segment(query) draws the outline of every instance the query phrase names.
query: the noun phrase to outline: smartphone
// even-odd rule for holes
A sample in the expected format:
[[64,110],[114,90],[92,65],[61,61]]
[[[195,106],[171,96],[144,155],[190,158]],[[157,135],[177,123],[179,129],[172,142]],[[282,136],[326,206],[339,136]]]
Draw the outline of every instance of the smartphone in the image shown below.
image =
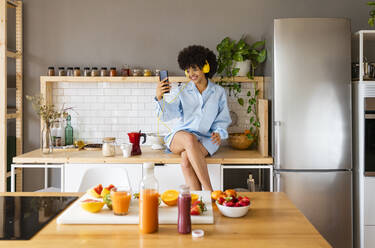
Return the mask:
[[[168,84],[163,85],[163,86],[168,85],[169,85],[169,81],[168,76],[168,71],[166,70],[161,70],[159,76],[160,81],[161,81],[166,78],[167,78],[166,82],[168,82]],[[164,93],[169,93],[170,91],[166,92]]]

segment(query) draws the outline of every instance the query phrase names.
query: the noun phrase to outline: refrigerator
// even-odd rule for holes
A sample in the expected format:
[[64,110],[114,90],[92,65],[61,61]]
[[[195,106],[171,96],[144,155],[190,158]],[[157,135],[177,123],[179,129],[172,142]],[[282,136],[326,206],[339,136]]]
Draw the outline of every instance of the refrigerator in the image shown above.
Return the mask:
[[353,247],[352,208],[352,139],[351,116],[351,38],[350,23],[349,19],[327,18],[293,18],[274,20],[273,31],[272,60],[273,76],[272,92],[273,98],[272,110],[273,128],[273,150],[275,175],[274,179],[276,190],[285,193],[321,234],[333,247],[344,248]]

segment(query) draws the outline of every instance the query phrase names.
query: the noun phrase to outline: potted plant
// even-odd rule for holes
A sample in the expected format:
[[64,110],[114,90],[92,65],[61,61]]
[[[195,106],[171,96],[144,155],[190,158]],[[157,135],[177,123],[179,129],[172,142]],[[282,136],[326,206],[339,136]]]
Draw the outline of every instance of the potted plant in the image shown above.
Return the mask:
[[367,6],[368,5],[372,7],[372,9],[369,14],[370,16],[368,20],[368,24],[372,27],[374,26],[375,22],[375,2],[373,1],[369,1],[371,2],[367,2]]
[[73,108],[66,108],[62,107],[60,111],[55,110],[55,106],[52,104],[46,104],[42,96],[38,95],[36,96],[32,96],[26,95],[26,99],[32,102],[33,110],[39,115],[43,121],[43,127],[41,135],[41,147],[42,153],[48,154],[52,152],[52,144],[51,129],[52,125],[62,117],[66,118],[68,114],[66,111]]
[[[258,118],[256,105],[259,92],[257,89],[253,94],[250,89],[246,94],[247,98],[246,100],[239,96],[241,92],[241,84],[234,81],[234,77],[238,75],[240,68],[236,67],[238,62],[249,60],[251,65],[251,69],[247,74],[248,78],[253,79],[256,68],[266,60],[267,54],[265,47],[265,41],[258,41],[251,45],[248,45],[242,37],[238,42],[227,37],[226,36],[217,46],[217,50],[219,54],[218,59],[218,72],[221,76],[221,79],[218,84],[229,89],[229,96],[233,93],[236,98],[238,103],[242,106],[245,106],[245,101],[247,104],[247,114],[253,113],[252,114],[249,119],[250,128],[243,133],[231,134],[229,136],[229,142],[234,148],[245,149],[249,147],[253,142],[257,140],[260,123]],[[225,76],[228,80],[224,80]]]

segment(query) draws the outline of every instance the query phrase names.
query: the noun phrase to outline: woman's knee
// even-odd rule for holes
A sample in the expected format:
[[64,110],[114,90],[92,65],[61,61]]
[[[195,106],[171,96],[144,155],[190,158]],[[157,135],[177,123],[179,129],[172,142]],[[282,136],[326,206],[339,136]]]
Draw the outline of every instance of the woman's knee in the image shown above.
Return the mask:
[[186,148],[190,148],[197,145],[198,141],[195,135],[194,135],[190,133],[186,133],[184,136],[184,140],[183,138],[184,143],[184,147]]
[[187,168],[191,167],[191,165],[187,155],[186,151],[183,151],[181,154],[181,167]]

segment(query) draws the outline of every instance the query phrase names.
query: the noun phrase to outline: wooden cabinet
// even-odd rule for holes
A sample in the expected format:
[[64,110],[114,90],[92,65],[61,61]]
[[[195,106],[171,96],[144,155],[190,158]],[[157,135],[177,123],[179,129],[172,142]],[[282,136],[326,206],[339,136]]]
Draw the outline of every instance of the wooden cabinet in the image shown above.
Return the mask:
[[[115,167],[119,167],[124,168],[127,170],[131,184],[133,192],[137,192],[142,178],[142,164],[66,164],[64,170],[65,175],[64,186],[64,192],[78,192],[79,187],[82,179],[84,175],[87,170],[92,168]],[[105,186],[107,185],[102,185]]]

